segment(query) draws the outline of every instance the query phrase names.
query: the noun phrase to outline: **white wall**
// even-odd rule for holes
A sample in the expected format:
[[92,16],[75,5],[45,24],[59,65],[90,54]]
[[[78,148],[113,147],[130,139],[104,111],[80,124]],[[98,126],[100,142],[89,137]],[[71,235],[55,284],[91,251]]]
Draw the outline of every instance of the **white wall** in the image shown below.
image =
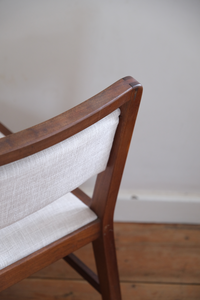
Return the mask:
[[95,1],[85,0],[17,0],[0,0],[0,119],[14,131],[17,131],[52,117],[85,100],[122,77],[130,74],[144,85],[144,93],[122,184],[122,190],[146,194],[179,195],[198,198],[200,194],[200,91],[199,87],[200,73],[200,2],[192,0],[163,1],[157,0],[126,1],[114,0]]

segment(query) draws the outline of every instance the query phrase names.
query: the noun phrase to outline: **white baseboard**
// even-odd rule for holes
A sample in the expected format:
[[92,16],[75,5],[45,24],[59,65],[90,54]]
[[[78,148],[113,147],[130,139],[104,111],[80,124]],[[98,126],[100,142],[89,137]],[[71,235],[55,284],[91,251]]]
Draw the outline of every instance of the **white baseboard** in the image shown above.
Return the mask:
[[[120,222],[130,222],[153,223],[163,223],[200,224],[200,194],[186,194],[166,192],[148,192],[138,191],[124,190],[120,190],[115,210],[114,220]],[[91,189],[84,189],[87,194],[91,196],[92,192]]]
[[169,195],[157,194],[140,194],[140,196],[133,196],[129,193],[123,193],[122,191],[119,195],[115,211],[114,220],[120,222],[131,222],[154,223],[170,223],[193,224],[200,224],[200,195],[180,195],[167,194]]

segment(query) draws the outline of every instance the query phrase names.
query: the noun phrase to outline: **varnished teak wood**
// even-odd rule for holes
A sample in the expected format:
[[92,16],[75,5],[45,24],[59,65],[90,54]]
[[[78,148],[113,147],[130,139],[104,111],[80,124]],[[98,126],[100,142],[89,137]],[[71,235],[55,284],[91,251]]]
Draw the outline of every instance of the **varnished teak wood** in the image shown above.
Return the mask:
[[12,132],[6,127],[1,123],[0,124],[0,132],[4,134],[6,136],[10,134],[12,134]]
[[[120,283],[123,300],[155,299],[160,300],[178,299],[185,300],[200,300],[200,240],[199,236],[200,226],[196,225],[152,224],[114,223],[116,246],[120,277]],[[95,291],[88,283],[82,280],[81,276],[61,259],[58,261],[34,274],[32,276],[5,290],[0,293],[0,300],[7,300],[16,299],[25,300],[29,299],[52,300],[58,299],[61,300],[67,299],[71,300],[78,299],[100,300],[100,294]],[[91,242],[74,253],[95,272],[96,271]]]
[[69,265],[73,268],[85,279],[100,293],[101,293],[101,290],[98,277],[95,273],[82,262],[77,256],[72,253],[67,256],[63,258]]
[[[75,259],[65,259],[71,262],[75,268],[91,283],[101,292],[103,300],[121,300],[120,288],[113,231],[113,215],[118,192],[125,164],[142,94],[142,86],[130,76],[120,80],[102,92],[72,109],[52,119],[30,128],[17,133],[8,135],[4,138],[0,139],[0,165],[4,165],[38,152],[59,142],[81,131],[104,117],[119,107],[121,111],[119,119],[119,123],[114,140],[106,170],[97,176],[93,197],[91,198],[86,195],[79,189],[74,190],[73,193],[92,209],[97,214],[98,219],[73,233],[53,243],[17,262],[0,271],[0,291],[8,287],[59,259],[66,256],[76,250],[90,242],[93,242],[93,248],[96,261],[100,285],[99,289],[98,282],[90,271],[83,266],[83,271],[81,271],[81,264]],[[7,134],[11,132],[3,131]]]
[[[92,98],[73,108],[49,120],[37,125],[6,137],[0,141],[0,166],[27,156],[42,150],[55,144],[73,135],[96,122],[117,108],[122,106],[126,102],[130,100],[130,94],[132,94],[132,90],[142,90],[140,84],[135,80],[129,77],[120,80]],[[129,81],[135,86],[133,87],[129,86]]]
[[68,235],[41,249],[0,271],[0,291],[14,284],[36,272],[54,262],[62,258],[80,248],[94,240],[99,237],[100,233],[100,222],[101,221],[97,220]]
[[[130,282],[134,283],[138,282],[172,284],[183,285],[181,284],[192,285],[200,285],[200,225],[172,224],[153,224],[131,223],[114,223],[114,229],[120,277],[120,282]],[[66,273],[66,264],[61,260],[31,276],[33,278],[50,279],[59,278],[65,280],[77,280],[81,277],[68,266]],[[88,244],[75,252],[76,255],[96,273],[92,244]]]

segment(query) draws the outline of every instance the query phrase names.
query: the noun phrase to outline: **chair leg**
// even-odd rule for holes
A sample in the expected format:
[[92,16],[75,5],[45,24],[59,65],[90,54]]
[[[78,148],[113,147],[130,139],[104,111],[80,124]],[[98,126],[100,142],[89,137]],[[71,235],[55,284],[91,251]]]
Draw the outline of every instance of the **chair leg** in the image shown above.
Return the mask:
[[101,289],[102,299],[105,300],[121,300],[121,296],[119,278],[116,255],[115,244],[114,240],[113,227],[109,226],[106,226],[106,229],[98,239],[93,242],[93,247],[99,279]]

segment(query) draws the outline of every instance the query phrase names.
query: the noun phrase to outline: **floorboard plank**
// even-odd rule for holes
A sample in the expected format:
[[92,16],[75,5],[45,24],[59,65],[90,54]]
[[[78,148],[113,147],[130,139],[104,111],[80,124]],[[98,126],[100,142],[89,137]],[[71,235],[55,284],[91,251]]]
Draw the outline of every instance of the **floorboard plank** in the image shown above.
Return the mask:
[[[200,226],[196,225],[144,224],[122,223],[115,223],[115,236],[119,268],[123,300],[172,300],[200,300]],[[61,260],[34,274],[30,277],[0,293],[0,300],[28,299],[33,300],[56,300],[61,299],[76,300],[80,299],[95,300],[101,300],[100,295],[71,268],[64,260]],[[91,244],[77,251],[76,254],[96,272]]]
[[[196,225],[146,224],[122,223],[115,223],[115,236],[118,262],[120,277],[121,281],[131,281],[172,283],[200,283],[200,226]],[[34,278],[45,278],[80,279],[81,277],[63,261],[62,260],[33,275]],[[81,258],[93,271],[96,271],[92,249],[91,245],[88,245],[76,252],[77,256]]]
[[[67,280],[39,279],[25,279],[21,282],[0,293],[0,300],[28,300],[26,299],[37,300],[41,299],[50,300],[81,300],[101,300],[99,293],[92,288],[88,283],[80,280],[73,280],[75,281]],[[121,283],[122,295],[122,300],[139,300],[143,299],[148,300],[167,300],[171,299],[182,300],[200,300],[200,285],[188,285],[166,284],[133,283]]]

